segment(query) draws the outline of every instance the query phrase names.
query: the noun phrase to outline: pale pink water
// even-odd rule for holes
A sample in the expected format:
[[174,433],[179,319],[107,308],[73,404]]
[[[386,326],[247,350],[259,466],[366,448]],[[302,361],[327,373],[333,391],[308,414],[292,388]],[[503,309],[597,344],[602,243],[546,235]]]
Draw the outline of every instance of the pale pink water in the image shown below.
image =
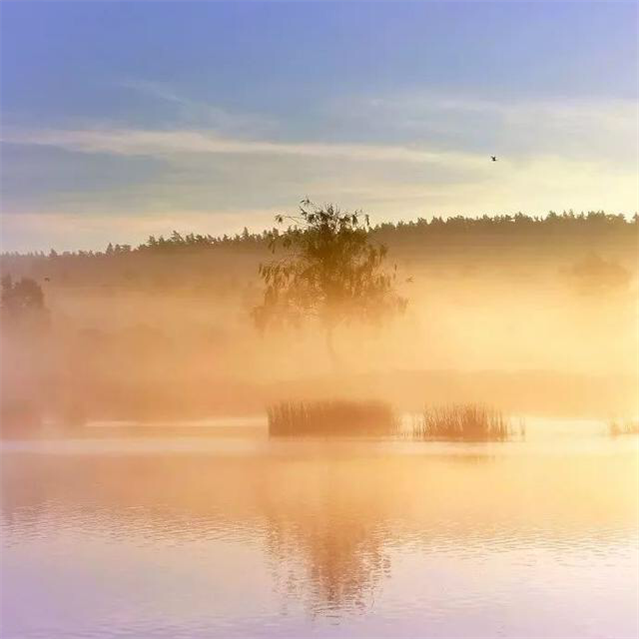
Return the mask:
[[534,429],[527,442],[501,445],[427,444],[382,441],[276,442],[261,436],[118,438],[3,443],[2,457],[2,638],[193,637],[636,637],[639,631],[638,462],[636,437],[610,439],[595,428],[565,424],[555,430]]

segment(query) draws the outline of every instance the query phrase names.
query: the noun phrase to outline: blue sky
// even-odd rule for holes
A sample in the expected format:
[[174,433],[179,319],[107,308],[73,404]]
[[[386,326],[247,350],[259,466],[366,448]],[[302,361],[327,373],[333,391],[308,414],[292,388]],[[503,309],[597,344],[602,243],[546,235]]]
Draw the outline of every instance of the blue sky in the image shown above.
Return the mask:
[[[2,2],[2,213],[4,249],[95,248],[112,241],[133,243],[173,229],[219,233],[270,226],[274,213],[292,208],[302,196],[366,209],[375,220],[441,215],[600,209],[631,214],[637,210],[637,7],[636,3],[552,2],[391,2],[106,2]],[[488,160],[493,152],[501,158],[497,164]]]

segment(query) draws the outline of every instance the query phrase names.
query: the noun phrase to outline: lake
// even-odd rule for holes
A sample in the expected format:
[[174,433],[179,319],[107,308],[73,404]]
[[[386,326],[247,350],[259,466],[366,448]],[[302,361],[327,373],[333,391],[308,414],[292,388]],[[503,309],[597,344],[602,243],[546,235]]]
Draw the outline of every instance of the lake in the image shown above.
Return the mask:
[[638,448],[636,436],[609,438],[601,423],[528,420],[527,441],[501,444],[426,443],[384,440],[270,440],[258,423],[155,429],[95,426],[80,438],[2,442],[2,638],[213,637],[591,637],[630,638],[639,635]]

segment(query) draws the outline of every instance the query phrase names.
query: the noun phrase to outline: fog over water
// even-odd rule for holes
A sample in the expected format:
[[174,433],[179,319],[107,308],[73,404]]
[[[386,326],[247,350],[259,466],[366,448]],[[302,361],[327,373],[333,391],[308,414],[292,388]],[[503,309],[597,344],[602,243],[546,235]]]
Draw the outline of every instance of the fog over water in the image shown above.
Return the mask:
[[637,247],[636,220],[592,215],[586,219],[562,218],[535,223],[491,222],[432,224],[380,227],[370,239],[388,245],[387,269],[396,268],[396,288],[409,302],[405,313],[380,327],[367,327],[354,321],[338,326],[334,339],[341,366],[336,370],[328,356],[324,336],[313,321],[260,334],[250,316],[264,289],[257,268],[273,258],[260,236],[246,236],[212,245],[201,245],[185,239],[135,250],[117,246],[106,253],[40,256],[2,256],[2,273],[33,278],[41,285],[48,314],[47,328],[34,335],[4,334],[3,388],[37,398],[46,417],[57,419],[69,412],[93,419],[194,419],[219,415],[259,413],[274,399],[342,396],[370,399],[371,392],[404,410],[420,410],[425,402],[486,401],[508,411],[582,417],[636,417],[639,370]]
[[[636,637],[638,630],[638,451],[636,434],[638,373],[636,221],[594,217],[584,222],[583,235],[559,230],[507,240],[493,229],[418,235],[419,226],[374,231],[389,244],[388,269],[397,264],[396,288],[408,301],[406,312],[377,327],[351,321],[336,328],[333,360],[318,323],[258,332],[250,313],[263,296],[257,264],[271,259],[262,239],[251,235],[195,248],[187,241],[133,250],[114,247],[101,254],[2,256],[3,274],[12,274],[11,299],[43,299],[32,315],[15,306],[3,325],[2,398],[2,636],[7,638],[244,637]],[[427,406],[487,404],[524,429],[499,441],[421,440],[401,431],[280,438],[269,427],[266,410],[276,402],[300,401],[326,408],[333,400],[387,403],[407,423]]]

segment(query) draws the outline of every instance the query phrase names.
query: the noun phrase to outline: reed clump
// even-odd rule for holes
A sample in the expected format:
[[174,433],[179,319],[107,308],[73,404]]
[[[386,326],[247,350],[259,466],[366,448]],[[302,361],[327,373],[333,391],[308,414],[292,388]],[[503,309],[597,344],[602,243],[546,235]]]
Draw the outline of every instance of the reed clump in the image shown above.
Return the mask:
[[609,434],[614,437],[625,435],[635,435],[639,434],[639,421],[625,420],[627,421],[615,421],[617,420],[609,422]]
[[444,406],[426,407],[421,415],[414,422],[412,428],[412,436],[417,439],[436,441],[497,442],[509,441],[519,436],[522,440],[525,436],[525,425],[522,421],[517,427],[499,410],[479,404],[453,404]]
[[277,436],[368,435],[391,435],[397,432],[397,421],[391,407],[383,402],[371,401],[361,401],[331,400],[333,401],[317,401],[281,402],[268,408],[269,434]]

